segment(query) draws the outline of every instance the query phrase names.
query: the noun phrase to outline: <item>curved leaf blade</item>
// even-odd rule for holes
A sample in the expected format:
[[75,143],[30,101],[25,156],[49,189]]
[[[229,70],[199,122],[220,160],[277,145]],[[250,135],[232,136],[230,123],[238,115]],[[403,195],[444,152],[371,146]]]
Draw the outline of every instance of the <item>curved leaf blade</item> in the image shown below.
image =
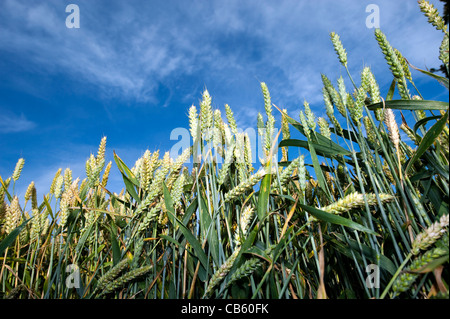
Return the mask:
[[309,143],[306,141],[295,139],[287,139],[279,142],[279,147],[301,147],[310,150],[310,145],[312,145],[317,153],[322,156],[327,157],[334,157],[337,155],[348,156],[352,154],[347,150],[332,141],[327,139],[327,141],[319,144],[315,143]]
[[344,226],[373,235],[379,236],[379,234],[364,226],[360,224],[346,218],[337,215],[331,214],[317,208],[301,204],[298,205],[305,210],[318,219],[330,223]]
[[381,102],[369,105],[367,109],[372,110],[385,107],[385,108],[405,110],[447,110],[449,107],[449,103],[447,102],[427,100],[391,100],[389,101]]
[[435,141],[442,131],[448,119],[449,114],[448,109],[442,118],[435,123],[427,132],[420,143],[416,151],[413,156],[410,160],[405,170],[405,174],[407,174],[409,170],[412,166],[428,149]]

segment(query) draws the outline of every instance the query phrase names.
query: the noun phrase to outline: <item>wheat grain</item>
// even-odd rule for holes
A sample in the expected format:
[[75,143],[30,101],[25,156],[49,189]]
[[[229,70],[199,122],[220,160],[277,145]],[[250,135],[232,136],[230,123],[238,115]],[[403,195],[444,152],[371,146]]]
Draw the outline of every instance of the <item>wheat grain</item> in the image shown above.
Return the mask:
[[205,89],[202,96],[202,100],[200,104],[200,125],[201,131],[203,138],[205,141],[209,141],[211,139],[212,135],[210,129],[212,128],[213,120],[213,114],[211,104],[211,97],[208,91]]
[[99,297],[106,295],[113,292],[128,283],[144,275],[150,271],[151,271],[153,267],[152,265],[147,265],[149,266],[144,266],[133,270],[125,274],[113,281],[107,284],[99,295]]
[[56,180],[55,185],[54,192],[55,198],[60,199],[63,191],[64,182],[64,179],[62,175],[59,175]]
[[19,159],[16,164],[12,177],[15,183],[20,177],[21,173],[24,166],[25,160],[23,158],[19,158]]
[[279,188],[279,186],[283,187],[288,181],[295,169],[298,168],[302,157],[298,157],[289,164],[281,173],[279,177],[279,185],[277,180],[273,180],[272,187],[275,188]]
[[5,216],[5,222],[3,226],[3,229],[6,234],[10,234],[19,224],[21,217],[22,214],[21,209],[19,204],[19,200],[17,196],[14,196],[12,201],[11,201],[10,205],[7,205]]
[[331,32],[330,35],[332,43],[337,54],[340,62],[344,67],[347,67],[347,55],[346,51],[343,46],[339,36],[335,32]]
[[355,102],[350,104],[349,107],[349,111],[350,115],[354,122],[358,125],[360,124],[360,120],[363,116],[363,114],[364,102],[366,97],[366,93],[365,89],[361,86],[354,92],[355,100]]
[[418,234],[413,243],[411,253],[416,256],[420,251],[426,249],[433,244],[447,231],[446,229],[449,224],[449,214],[442,216],[439,221],[437,221],[424,231],[422,233]]
[[392,109],[386,109],[385,112],[385,117],[384,119],[389,133],[389,137],[392,142],[397,150],[398,150],[399,145],[400,141],[400,137],[397,123],[395,119],[395,115]]
[[104,274],[97,282],[96,288],[93,292],[94,295],[97,291],[103,290],[102,289],[108,284],[118,276],[129,264],[127,257],[119,262]]
[[319,129],[321,134],[322,135],[331,140],[331,133],[330,129],[329,124],[325,118],[319,117],[318,120]]
[[266,174],[266,170],[262,167],[258,172],[248,178],[248,179],[243,181],[234,188],[227,193],[225,195],[224,200],[225,202],[229,202],[234,200],[244,193],[246,191],[250,189],[260,181]]
[[257,117],[257,122],[258,134],[261,136],[263,136],[263,131],[264,133],[265,127],[263,117],[261,113],[259,111]]
[[[343,100],[339,93],[336,90],[326,75],[322,74],[321,73],[322,82],[324,86],[324,88],[328,94],[329,99],[334,106],[336,106],[336,107],[341,115],[346,116],[346,109],[345,111],[346,106],[343,102]],[[343,80],[341,81],[342,77],[338,81],[338,83],[341,87],[338,89],[345,91],[345,85],[343,84]],[[324,99],[325,97],[325,92],[323,91]]]
[[369,117],[365,116],[363,119],[364,126],[366,130],[366,132],[367,138],[370,143],[375,146],[378,145],[378,140],[374,129],[375,129],[372,124]]
[[[254,208],[250,205],[245,208],[240,217],[239,226],[236,230],[234,238],[235,244],[238,246],[240,246],[242,242],[246,235],[251,222],[254,215]],[[241,237],[241,233],[243,237]],[[240,232],[239,230],[240,227]]]
[[438,11],[434,6],[434,5],[429,3],[429,1],[421,0],[419,1],[418,1],[420,9],[425,15],[428,19],[428,22],[435,26],[437,30],[442,30],[440,31],[446,32],[447,30],[447,26],[444,20],[440,15]]
[[231,108],[228,104],[225,104],[226,117],[231,130],[233,134],[237,134],[238,130],[237,129],[236,119],[235,121],[234,115]]
[[205,293],[205,297],[207,297],[211,295],[213,291],[214,288],[224,279],[232,267],[240,251],[240,246],[234,250],[234,251],[232,255],[227,259],[225,263],[220,266],[218,270],[214,273],[210,280],[206,290]]
[[399,50],[398,51],[395,47],[394,50],[394,51],[401,65],[406,79],[412,81],[412,76],[408,65],[406,60]]
[[442,41],[441,45],[439,49],[440,55],[439,53],[439,58],[445,66],[446,64],[448,69],[449,59],[449,36],[446,32]]
[[225,153],[225,159],[223,164],[219,172],[218,178],[218,182],[219,186],[223,184],[224,183],[227,176],[228,176],[228,172],[232,162],[234,153],[235,143],[231,143],[228,147]]
[[375,36],[381,49],[388,64],[393,74],[397,81],[399,92],[402,98],[409,100],[410,98],[409,92],[407,88],[405,75],[404,72],[403,67],[396,54],[394,50],[387,40],[385,35],[381,31],[380,29],[375,29]]
[[301,124],[306,137],[307,137],[309,140],[311,135],[310,130],[307,121],[307,120],[303,112],[304,111],[300,111],[299,118],[300,116],[300,122]]
[[316,121],[314,113],[311,110],[309,103],[306,101],[304,101],[303,105],[305,110],[305,114],[308,126],[312,131],[315,131],[316,125]]
[[274,130],[274,126],[275,120],[272,114],[272,105],[270,93],[267,86],[265,82],[261,82],[261,88],[263,93],[264,101],[264,106],[267,118],[267,121],[265,127],[265,138],[264,143],[266,159],[269,154],[271,149]]
[[198,138],[198,134],[199,126],[197,110],[195,106],[193,104],[189,109],[189,116],[190,132],[194,143],[196,142]]
[[262,263],[259,258],[252,258],[244,262],[231,276],[229,280],[226,285],[226,288],[230,287],[233,283],[241,279],[249,276],[258,268],[262,265]]
[[109,161],[105,169],[104,173],[102,177],[101,184],[104,187],[106,187],[108,182],[110,171],[112,166],[112,162],[110,161]]
[[[365,194],[365,195],[355,192],[349,195],[348,195],[334,203],[327,206],[321,208],[322,210],[332,214],[341,214],[360,207],[364,206],[366,201],[371,206],[378,205],[377,198],[375,194]],[[393,200],[393,196],[388,194],[379,194],[379,196],[381,203],[389,202],[389,201]]]
[[25,191],[24,199],[27,201],[29,201],[32,195],[33,191],[34,188],[35,190],[35,185],[34,181],[32,181],[27,188],[26,193]]
[[422,255],[416,258],[411,262],[409,267],[405,269],[401,275],[396,279],[393,285],[393,291],[397,294],[407,291],[419,276],[421,271],[425,267],[433,261],[443,256],[448,255],[448,233],[446,233],[444,237],[437,243],[437,247],[433,249],[427,251]]

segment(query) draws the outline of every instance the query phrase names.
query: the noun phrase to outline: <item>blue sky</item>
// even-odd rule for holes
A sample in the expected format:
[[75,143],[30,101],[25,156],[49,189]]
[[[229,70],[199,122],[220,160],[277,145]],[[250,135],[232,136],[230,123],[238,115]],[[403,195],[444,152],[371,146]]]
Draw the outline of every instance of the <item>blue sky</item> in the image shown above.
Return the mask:
[[[341,74],[345,77],[345,70],[340,66],[329,38],[330,31],[338,32],[348,53],[350,71],[356,79],[365,65],[371,67],[380,85],[382,93],[386,94],[392,78],[374,37],[373,30],[366,27],[366,5],[375,4],[380,8],[380,27],[390,42],[415,66],[424,69],[439,66],[438,50],[443,35],[427,23],[415,0],[374,0],[266,1],[262,0],[192,1],[167,0],[163,1],[21,0],[1,0],[0,5],[0,153],[0,176],[5,179],[11,175],[18,157],[26,158],[24,170],[16,188],[18,194],[22,196],[30,181],[35,181],[39,193],[47,193],[56,169],[70,167],[75,177],[85,178],[84,165],[91,152],[95,152],[102,137],[107,136],[107,158],[112,159],[113,149],[131,167],[146,149],[168,151],[176,141],[169,140],[171,131],[178,127],[188,128],[187,109],[193,104],[198,106],[202,91],[207,88],[213,99],[213,107],[223,110],[225,102],[231,106],[240,127],[256,127],[256,114],[265,110],[259,82],[267,82],[273,103],[288,110],[293,117],[297,116],[303,101],[307,100],[318,117],[326,114],[322,99],[321,73],[326,74],[334,83]],[[415,82],[427,100],[448,100],[448,92],[432,80],[413,70]],[[68,29],[65,24],[67,14],[64,9],[72,2],[80,7],[80,29]],[[109,187],[118,193],[123,186],[114,164]],[[442,12],[441,1],[431,1]]]

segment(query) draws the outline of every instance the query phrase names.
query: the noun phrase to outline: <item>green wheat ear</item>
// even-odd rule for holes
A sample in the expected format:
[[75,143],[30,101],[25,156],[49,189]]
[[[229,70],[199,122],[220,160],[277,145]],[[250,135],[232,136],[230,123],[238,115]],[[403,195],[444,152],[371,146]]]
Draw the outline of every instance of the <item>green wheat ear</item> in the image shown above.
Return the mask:
[[440,53],[439,58],[447,67],[448,69],[449,59],[449,36],[446,32],[442,41],[439,51]]
[[347,53],[343,46],[339,36],[335,32],[331,32],[330,35],[332,43],[337,54],[340,62],[343,66],[347,68]]
[[22,158],[20,158],[16,164],[15,169],[13,173],[12,177],[15,183],[20,177],[21,173],[24,166],[25,160]]
[[229,124],[229,126],[233,134],[237,134],[238,130],[237,129],[236,119],[235,121],[234,115],[231,108],[228,104],[225,104],[225,111],[227,120]]
[[331,140],[331,133],[328,121],[325,118],[319,117],[318,120],[319,129],[321,134],[322,135]]
[[200,104],[200,121],[201,133],[203,134],[204,138],[205,141],[209,141],[212,137],[209,131],[213,124],[213,113],[211,103],[211,97],[208,91],[205,89],[202,96],[202,100]]
[[6,208],[5,218],[5,222],[3,226],[3,229],[6,234],[9,234],[19,225],[22,214],[21,208],[20,207],[19,200],[17,196],[15,196],[9,206],[8,204]]
[[265,132],[264,149],[266,157],[270,154],[271,149],[272,145],[272,141],[274,130],[275,119],[272,113],[272,105],[270,93],[267,86],[265,82],[261,82],[261,88],[263,93],[264,101],[264,105],[267,118],[267,121],[265,127]]
[[419,1],[418,1],[420,9],[425,15],[428,18],[428,22],[432,24],[437,30],[440,30],[444,32],[447,32],[447,25],[446,25],[444,20],[440,15],[438,11],[434,6],[434,5],[429,3],[429,1],[421,0]]
[[198,132],[199,126],[198,128],[199,123],[197,111],[196,107],[193,104],[189,109],[189,119],[190,131],[193,141],[196,142],[198,137]]
[[256,269],[262,265],[261,259],[257,258],[252,258],[244,262],[231,276],[229,280],[226,284],[225,288],[229,288],[232,284],[241,279],[250,276]]
[[410,100],[410,94],[407,87],[406,80],[406,76],[402,64],[394,50],[388,41],[386,37],[381,31],[380,29],[375,29],[375,35],[376,39],[389,66],[392,73],[397,81],[397,83],[400,95],[403,99]]
[[132,270],[113,281],[110,282],[106,284],[103,290],[99,295],[99,297],[103,296],[115,291],[116,290],[123,286],[139,277],[144,275],[150,271],[153,267],[152,265],[147,265],[149,266],[145,266]]
[[409,290],[412,285],[416,280],[422,272],[423,268],[427,266],[435,260],[441,257],[448,255],[449,239],[448,232],[446,232],[440,240],[436,243],[436,247],[423,253],[422,255],[415,258],[406,269],[404,269],[402,274],[396,279],[392,287],[395,294],[398,294],[405,291]]
[[213,275],[210,280],[204,295],[205,297],[209,297],[213,292],[213,290],[227,275],[231,269],[240,251],[241,247],[240,246],[235,249],[235,250],[231,256],[225,261]]
[[442,216],[439,221],[437,221],[424,231],[417,236],[414,241],[412,247],[412,251],[411,251],[413,255],[417,255],[421,250],[425,250],[434,243],[447,232],[447,229],[449,225],[449,214]]

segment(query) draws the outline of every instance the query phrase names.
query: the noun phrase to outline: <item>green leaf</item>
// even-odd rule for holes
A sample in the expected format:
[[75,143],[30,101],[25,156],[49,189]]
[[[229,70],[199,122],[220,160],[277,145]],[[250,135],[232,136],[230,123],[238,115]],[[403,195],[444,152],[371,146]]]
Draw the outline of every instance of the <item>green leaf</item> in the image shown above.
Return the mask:
[[328,213],[324,211],[307,205],[299,204],[301,208],[302,208],[318,219],[327,222],[334,224],[345,226],[353,229],[371,234],[378,236],[378,234],[370,229],[364,226],[346,218],[336,215]]
[[[337,144],[328,139],[326,141],[322,141],[321,144],[314,143],[306,141],[295,139],[287,139],[279,142],[279,147],[301,147],[310,150],[311,146],[312,145],[318,154],[325,157],[336,157],[336,155],[351,155],[351,152],[350,152]],[[317,134],[318,138],[321,135]]]
[[425,125],[425,123],[426,123],[432,120],[437,120],[441,118],[441,115],[437,116],[435,116],[427,117],[422,119],[417,122],[416,123],[413,128],[413,132],[416,133],[420,126]]
[[47,209],[47,210],[52,218],[53,220],[54,218],[54,217],[52,209],[50,203],[48,202],[48,198],[46,194],[44,197],[44,203]]
[[208,259],[202,248],[201,244],[199,242],[188,228],[175,216],[174,212],[173,207],[167,206],[167,203],[171,203],[172,201],[170,194],[165,183],[163,183],[164,198],[166,202],[167,213],[170,219],[174,221],[174,225],[178,224],[180,230],[183,234],[186,239],[194,250],[196,256],[199,260],[202,265],[205,269],[208,269]]
[[125,185],[126,189],[135,200],[139,203],[141,203],[141,201],[135,189],[135,186],[139,187],[139,183],[137,179],[136,179],[134,175],[125,164],[117,155],[114,151],[114,159],[122,175]]
[[116,228],[113,221],[111,221],[110,234],[112,251],[113,255],[113,265],[116,265],[121,259],[121,252],[120,247],[116,238]]
[[200,219],[201,231],[203,238],[207,238],[211,255],[215,263],[218,264],[220,263],[219,256],[219,242],[215,225],[211,216],[208,209],[207,201],[204,197],[202,193],[199,194],[200,198]]
[[448,89],[449,89],[449,79],[445,78],[446,77],[439,76],[431,72],[420,69],[415,67],[410,64],[414,69],[435,79],[443,85]]
[[420,143],[416,151],[413,156],[409,161],[407,166],[405,170],[405,174],[407,174],[409,170],[412,166],[428,149],[435,141],[445,126],[448,119],[449,114],[448,109],[444,116],[431,127],[427,132]]
[[161,234],[158,236],[174,244],[179,247],[183,246],[176,240],[170,236],[162,234]]
[[[266,174],[261,182],[258,199],[257,206],[257,214],[259,222],[262,222],[267,215],[268,209],[268,205],[270,193],[271,183],[271,177],[272,177],[270,173]],[[269,173],[271,169],[271,162],[270,160],[269,169]]]
[[317,155],[315,151],[315,147],[308,141],[309,145],[309,148],[314,169],[320,188],[322,189],[325,195],[329,198],[330,198],[329,193],[327,190],[327,186],[324,175],[318,160]]
[[397,268],[391,260],[384,255],[380,254],[377,257],[377,252],[372,248],[362,243],[359,243],[355,240],[349,238],[345,238],[342,234],[334,233],[334,234],[340,241],[340,251],[348,257],[352,258],[352,252],[362,260],[358,253],[361,253],[373,263],[379,263],[380,267],[386,270],[392,275],[394,275],[397,269]]
[[383,107],[392,109],[409,110],[446,110],[450,107],[448,102],[435,101],[425,100],[391,100],[389,101],[381,102],[369,105],[367,109],[372,110],[379,108],[383,108]]
[[20,225],[13,230],[11,232],[0,244],[0,255],[2,255],[5,250],[12,244],[13,244],[15,240],[20,233],[26,225],[34,216],[25,221]]
[[281,254],[288,244],[288,242],[290,234],[294,227],[294,225],[293,225],[289,227],[283,236],[283,237],[279,239],[279,241],[273,250],[273,263],[275,263]]
[[76,246],[75,250],[77,255],[79,256],[80,254],[80,252],[84,245],[88,237],[89,237],[93,227],[94,227],[95,223],[91,223],[80,238]]
[[187,208],[182,220],[184,225],[187,225],[192,215],[196,210],[198,205],[198,197],[196,197]]
[[391,83],[390,87],[388,91],[388,93],[386,97],[386,101],[391,101],[393,97],[395,92],[396,82],[395,77]]
[[211,223],[211,216],[208,209],[208,206],[205,199],[202,194],[199,194],[200,200],[199,212],[199,216],[200,230],[202,235],[202,239],[207,237],[207,233],[210,227]]

